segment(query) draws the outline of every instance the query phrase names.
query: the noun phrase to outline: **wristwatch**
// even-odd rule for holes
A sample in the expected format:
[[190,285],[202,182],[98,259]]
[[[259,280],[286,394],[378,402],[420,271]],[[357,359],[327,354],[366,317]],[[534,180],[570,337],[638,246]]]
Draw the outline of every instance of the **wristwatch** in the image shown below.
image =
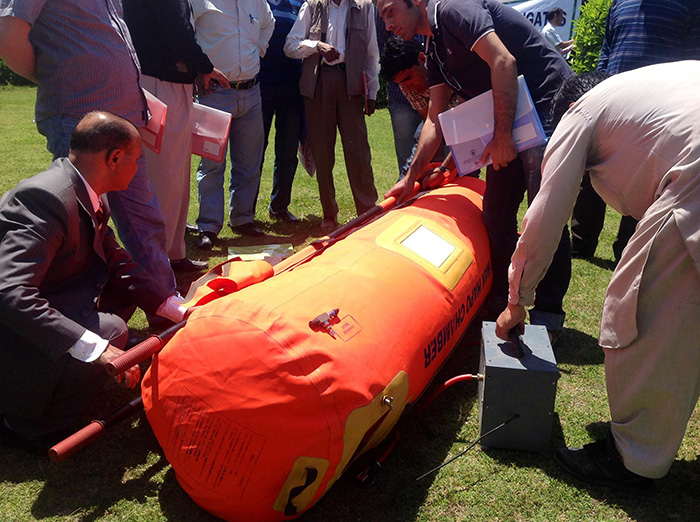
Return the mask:
[[445,166],[441,164],[441,165],[438,166],[438,168],[441,172],[445,173],[449,172],[450,169],[449,169]]

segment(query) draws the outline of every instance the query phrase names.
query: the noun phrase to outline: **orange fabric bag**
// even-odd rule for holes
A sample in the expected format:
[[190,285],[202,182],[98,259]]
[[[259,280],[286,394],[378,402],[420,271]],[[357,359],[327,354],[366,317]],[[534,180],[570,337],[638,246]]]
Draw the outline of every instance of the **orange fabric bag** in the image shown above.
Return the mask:
[[481,305],[492,284],[487,235],[480,215],[484,182],[466,177],[422,195],[411,204],[383,215],[308,260],[274,276],[213,301],[196,310],[185,325],[155,358],[143,381],[143,396],[147,417],[184,490],[204,509],[226,520],[261,521],[291,519],[314,505],[357,456],[377,445],[388,434],[407,405],[417,399],[457,343]]

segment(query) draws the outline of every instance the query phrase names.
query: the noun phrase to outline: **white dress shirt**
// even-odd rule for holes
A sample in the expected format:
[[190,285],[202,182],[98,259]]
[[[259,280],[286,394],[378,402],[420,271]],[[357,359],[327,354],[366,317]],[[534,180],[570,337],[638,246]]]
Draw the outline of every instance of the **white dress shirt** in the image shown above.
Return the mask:
[[198,43],[214,65],[231,81],[239,81],[252,79],[259,73],[260,59],[264,56],[274,29],[274,18],[269,6],[265,0],[192,0],[193,16],[195,22],[196,38]]

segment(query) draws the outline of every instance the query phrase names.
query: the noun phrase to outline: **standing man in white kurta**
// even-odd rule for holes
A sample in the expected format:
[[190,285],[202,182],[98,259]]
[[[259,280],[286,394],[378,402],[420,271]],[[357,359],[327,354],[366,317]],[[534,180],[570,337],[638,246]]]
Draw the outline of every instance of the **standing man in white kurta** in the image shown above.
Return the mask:
[[[561,448],[556,456],[566,470],[584,482],[630,490],[643,490],[667,473],[675,457],[700,392],[700,343],[695,326],[700,316],[700,126],[697,116],[700,112],[700,61],[684,61],[645,67],[611,77],[580,98],[562,118],[549,143],[544,157],[542,187],[524,219],[522,235],[513,256],[509,273],[510,291],[508,307],[497,320],[497,334],[504,339],[512,327],[523,324],[526,306],[532,305],[534,289],[552,258],[563,226],[570,216],[584,172],[589,171],[592,186],[608,204],[621,213],[641,220],[613,274],[605,299],[599,341],[605,353],[606,381],[612,421],[608,437],[580,448]],[[553,102],[567,107],[576,97],[561,96],[572,86],[564,84]]]

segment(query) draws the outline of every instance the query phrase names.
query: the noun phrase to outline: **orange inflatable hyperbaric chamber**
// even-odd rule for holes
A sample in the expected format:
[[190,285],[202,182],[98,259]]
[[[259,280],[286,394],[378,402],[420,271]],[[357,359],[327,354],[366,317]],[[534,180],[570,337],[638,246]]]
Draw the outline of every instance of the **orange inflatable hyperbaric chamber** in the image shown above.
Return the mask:
[[462,336],[491,287],[490,250],[481,215],[484,182],[466,176],[451,184],[420,195],[411,203],[381,216],[309,257],[302,251],[267,272],[256,270],[262,281],[212,301],[197,310],[154,359],[143,381],[142,395],[148,419],[182,487],[199,506],[228,521],[259,521],[290,520],[312,506],[359,455],[376,446],[388,435],[407,405],[419,397]]

